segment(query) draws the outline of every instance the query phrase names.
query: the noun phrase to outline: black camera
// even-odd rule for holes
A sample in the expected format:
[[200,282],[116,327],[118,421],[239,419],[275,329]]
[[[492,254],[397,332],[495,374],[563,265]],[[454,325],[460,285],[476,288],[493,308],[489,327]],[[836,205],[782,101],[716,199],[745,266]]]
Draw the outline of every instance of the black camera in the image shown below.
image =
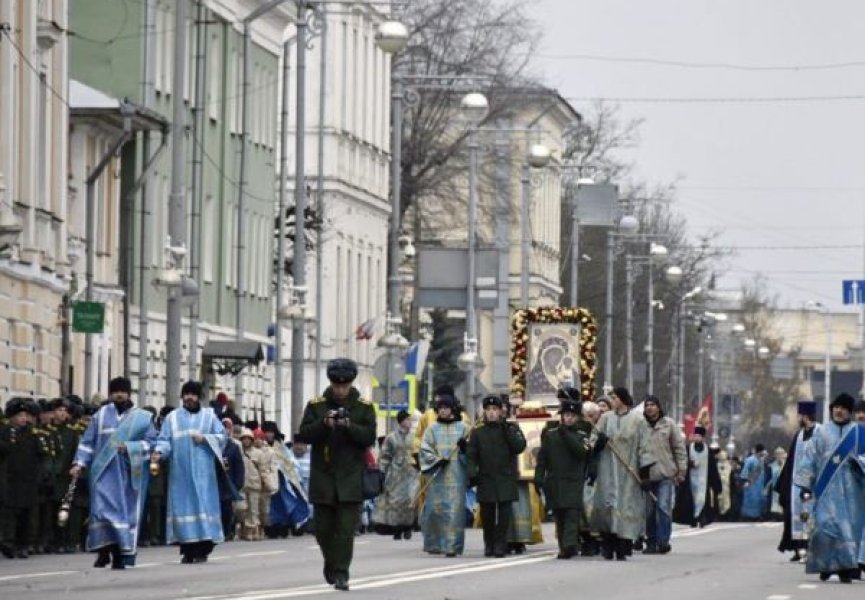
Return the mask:
[[343,420],[347,418],[347,413],[345,407],[340,407],[337,409],[329,411],[327,416],[334,419],[339,420]]

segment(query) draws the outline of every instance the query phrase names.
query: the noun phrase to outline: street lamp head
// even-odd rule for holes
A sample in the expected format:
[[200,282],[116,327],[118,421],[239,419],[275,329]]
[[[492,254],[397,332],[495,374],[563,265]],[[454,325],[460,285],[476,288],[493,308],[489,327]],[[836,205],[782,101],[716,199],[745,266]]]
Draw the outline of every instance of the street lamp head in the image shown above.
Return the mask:
[[639,221],[632,215],[623,215],[619,222],[619,230],[623,235],[630,236],[636,234],[639,229]]
[[290,321],[300,319],[302,319],[304,315],[304,306],[296,303],[286,303],[279,308],[277,316],[281,320]]
[[386,21],[379,24],[375,37],[376,43],[381,50],[386,53],[391,55],[399,52],[404,49],[407,44],[409,36],[408,30],[404,24],[398,21]]
[[527,161],[530,167],[538,169],[547,166],[551,157],[551,150],[546,145],[540,144],[534,144],[530,147],[527,158]]
[[681,281],[683,277],[683,270],[678,265],[673,265],[668,267],[665,273],[666,279],[671,285],[678,285]]
[[484,94],[476,92],[472,92],[467,94],[461,99],[460,106],[463,112],[472,124],[476,124],[483,120],[487,113],[489,106],[487,98]]
[[649,253],[652,257],[659,258],[666,258],[669,253],[668,249],[664,245],[651,242],[650,245]]

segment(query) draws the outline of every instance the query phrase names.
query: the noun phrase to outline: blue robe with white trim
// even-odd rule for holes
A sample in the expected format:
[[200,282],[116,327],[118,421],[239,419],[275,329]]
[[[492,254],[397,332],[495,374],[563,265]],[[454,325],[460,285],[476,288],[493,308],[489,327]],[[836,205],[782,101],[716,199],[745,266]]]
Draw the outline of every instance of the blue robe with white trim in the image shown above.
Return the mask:
[[[217,543],[224,541],[216,469],[221,467],[223,449],[227,441],[225,430],[212,409],[203,407],[194,414],[181,406],[169,414],[163,423],[157,443],[157,452],[170,461],[166,526],[166,540],[168,544],[210,541]],[[196,432],[204,437],[203,443],[195,443],[192,437]]]
[[[156,432],[152,424],[152,414],[141,409],[130,408],[122,414],[118,413],[113,403],[107,403],[94,416],[79,442],[74,463],[89,468],[90,513],[86,546],[90,552],[116,543],[125,557],[126,564],[133,564],[137,546],[139,521],[147,495],[149,456],[156,439]],[[126,446],[126,454],[119,453],[117,449],[120,442]]]
[[840,426],[833,422],[824,425],[815,433],[806,445],[803,457],[794,475],[794,494],[798,495],[800,489],[809,489],[814,497],[812,517],[813,528],[809,542],[806,569],[806,573],[831,573],[858,568],[858,564],[865,562],[865,551],[862,547],[863,531],[865,527],[865,475],[861,458],[865,451],[865,424],[850,423]]

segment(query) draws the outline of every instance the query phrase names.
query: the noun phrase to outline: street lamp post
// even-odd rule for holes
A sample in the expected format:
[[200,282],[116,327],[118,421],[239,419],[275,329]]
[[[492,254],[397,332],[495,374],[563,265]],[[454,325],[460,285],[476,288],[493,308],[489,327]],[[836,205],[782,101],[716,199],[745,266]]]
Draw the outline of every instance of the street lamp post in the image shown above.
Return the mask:
[[824,397],[822,415],[822,421],[824,424],[829,422],[830,413],[829,406],[831,399],[831,361],[832,339],[832,331],[831,314],[828,309],[823,303],[815,301],[808,301],[805,306],[809,309],[823,314],[825,331],[824,372],[825,370],[824,383]]
[[[401,316],[400,302],[400,279],[399,268],[400,260],[399,235],[401,216],[401,153],[403,118],[403,108],[405,93],[403,80],[398,72],[392,70],[391,116],[392,120],[391,133],[391,209],[388,242],[388,296],[387,309],[393,319]],[[408,31],[402,23],[395,21],[386,21],[379,26],[376,36],[376,43],[383,52],[392,56],[401,51],[408,42]]]
[[645,264],[648,270],[648,287],[647,340],[645,349],[647,356],[647,394],[651,395],[653,391],[653,341],[654,319],[654,305],[653,264],[665,260],[668,254],[667,247],[650,241],[649,254],[644,256],[626,254],[626,261],[626,355],[627,388],[633,393],[634,388],[633,361],[633,287],[635,272],[635,267]]
[[[468,140],[469,160],[469,191],[467,238],[467,255],[468,273],[466,311],[466,334],[469,340],[474,340],[475,348],[477,354],[477,321],[475,300],[476,290],[476,260],[478,185],[478,162],[479,146],[476,132],[477,126],[487,113],[488,105],[486,97],[482,94],[474,92],[465,95],[461,101],[461,107],[469,119],[470,127]],[[475,391],[476,385],[475,376],[476,362],[472,362],[468,368],[467,394],[473,404],[475,400]]]
[[531,266],[530,262],[532,237],[529,217],[531,200],[531,170],[544,168],[549,162],[552,153],[547,147],[541,144],[533,144],[529,149],[525,162],[522,167],[521,182],[522,191],[521,212],[521,263],[520,292],[521,306],[527,309],[529,305],[529,277]]
[[615,243],[617,237],[626,237],[636,233],[639,227],[637,219],[631,215],[623,215],[618,224],[619,233],[612,230],[607,231],[606,255],[606,287],[605,312],[605,338],[604,361],[604,391],[612,387],[612,349],[613,315],[614,268],[615,254]]

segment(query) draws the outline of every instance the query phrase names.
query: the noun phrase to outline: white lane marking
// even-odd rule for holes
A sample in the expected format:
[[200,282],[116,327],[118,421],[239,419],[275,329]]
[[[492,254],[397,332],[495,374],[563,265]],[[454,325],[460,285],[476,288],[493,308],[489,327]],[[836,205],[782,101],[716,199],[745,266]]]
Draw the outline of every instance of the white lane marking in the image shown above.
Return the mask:
[[814,589],[818,589],[818,585],[814,584],[801,584],[797,587],[800,589],[805,589],[809,590]]
[[267,556],[287,553],[287,550],[277,550],[273,551],[251,552],[236,555],[232,558],[252,557]]
[[[351,580],[351,589],[361,589],[390,586],[409,581],[418,581],[440,577],[492,570],[518,565],[551,560],[556,554],[552,551],[545,551],[522,557],[494,561],[486,560],[462,564],[456,563],[397,574],[390,573]],[[268,590],[225,595],[194,597],[186,600],[271,600],[304,596],[320,593],[327,593],[335,591],[331,586],[319,584],[286,589]]]
[[29,578],[50,577],[81,573],[78,571],[74,571],[69,570],[65,571],[42,572],[4,576],[0,577],[0,581],[9,581]]
[[715,525],[705,528],[698,529],[678,530],[673,532],[671,537],[676,538],[682,538],[703,535],[708,533],[745,528],[750,527],[750,524],[725,524],[721,525]]
[[769,595],[771,596],[767,596],[766,600],[788,600],[792,597],[789,595]]

